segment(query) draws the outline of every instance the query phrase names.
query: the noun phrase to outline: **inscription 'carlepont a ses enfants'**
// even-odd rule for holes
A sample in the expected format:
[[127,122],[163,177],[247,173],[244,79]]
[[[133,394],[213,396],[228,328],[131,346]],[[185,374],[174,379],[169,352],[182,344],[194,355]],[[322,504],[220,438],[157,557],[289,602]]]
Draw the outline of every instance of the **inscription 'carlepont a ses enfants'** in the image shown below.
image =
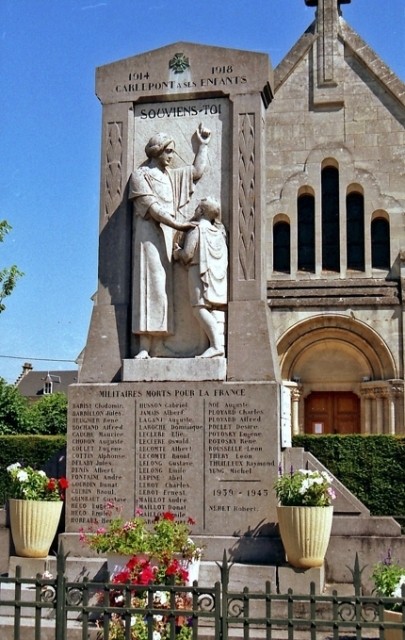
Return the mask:
[[232,65],[211,66],[211,76],[203,77],[193,80],[172,80],[152,81],[149,72],[139,72],[129,73],[127,82],[116,85],[115,90],[118,93],[127,93],[151,91],[179,91],[189,89],[232,86],[243,85],[249,82],[247,76],[235,74]]

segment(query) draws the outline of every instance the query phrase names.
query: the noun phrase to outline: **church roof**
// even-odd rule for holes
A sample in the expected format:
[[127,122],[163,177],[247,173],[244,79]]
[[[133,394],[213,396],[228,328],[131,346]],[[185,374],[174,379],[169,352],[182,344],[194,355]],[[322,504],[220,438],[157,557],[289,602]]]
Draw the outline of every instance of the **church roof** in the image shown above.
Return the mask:
[[[340,15],[338,23],[338,36],[344,44],[361,63],[404,107],[405,105],[405,85],[389,67],[375,52],[348,24]],[[317,26],[317,19],[312,23],[275,69],[274,74],[274,88],[275,94],[291,74],[296,66],[318,39]]]

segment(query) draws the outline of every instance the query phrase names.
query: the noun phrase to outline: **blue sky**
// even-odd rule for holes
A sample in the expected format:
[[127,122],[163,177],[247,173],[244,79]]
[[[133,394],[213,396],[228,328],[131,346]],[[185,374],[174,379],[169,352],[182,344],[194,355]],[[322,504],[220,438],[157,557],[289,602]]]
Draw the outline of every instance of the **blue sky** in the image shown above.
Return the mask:
[[[0,269],[15,262],[25,273],[0,317],[0,376],[11,382],[16,379],[25,360],[31,361],[36,370],[71,368],[85,344],[92,306],[91,297],[97,286],[98,217],[101,107],[94,93],[95,67],[178,41],[185,41],[266,52],[275,67],[312,21],[315,9],[306,7],[304,0],[192,0],[188,3],[159,0],[0,0],[0,74],[1,86],[0,109],[2,128],[0,139],[0,219],[6,218],[14,229],[0,248]],[[343,17],[401,78],[405,81],[405,0],[352,0],[350,5],[342,5]]]

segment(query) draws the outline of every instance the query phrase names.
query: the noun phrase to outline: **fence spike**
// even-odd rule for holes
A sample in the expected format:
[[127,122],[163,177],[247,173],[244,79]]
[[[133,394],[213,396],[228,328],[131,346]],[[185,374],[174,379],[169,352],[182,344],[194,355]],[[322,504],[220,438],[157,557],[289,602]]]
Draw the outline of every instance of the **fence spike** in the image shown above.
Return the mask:
[[63,541],[60,541],[57,554],[57,571],[63,574],[65,574],[66,568],[66,558],[68,557],[69,553],[68,551],[65,555],[64,550],[64,548]]

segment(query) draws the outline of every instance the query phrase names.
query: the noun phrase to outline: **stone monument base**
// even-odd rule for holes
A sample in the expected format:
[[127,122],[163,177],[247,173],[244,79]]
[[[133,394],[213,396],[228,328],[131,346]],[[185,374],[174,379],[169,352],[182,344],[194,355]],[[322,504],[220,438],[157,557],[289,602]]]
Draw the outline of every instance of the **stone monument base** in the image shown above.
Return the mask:
[[[141,509],[147,522],[153,522],[156,515],[169,510],[180,520],[195,519],[192,535],[231,537],[234,543],[243,538],[260,540],[266,538],[276,517],[276,501],[273,489],[278,470],[280,386],[275,382],[250,383],[195,380],[196,371],[225,367],[225,359],[200,362],[196,359],[175,362],[182,368],[183,378],[187,367],[196,367],[192,374],[193,380],[128,382],[72,385],[69,390],[67,473],[71,483],[66,502],[66,531],[73,533],[88,529],[96,522],[104,526],[112,516],[106,513],[106,505],[113,501],[126,520],[132,518],[136,509]],[[128,370],[155,368],[154,360],[124,362]],[[164,359],[159,359],[158,366],[163,371]],[[222,558],[223,545],[216,558]]]
[[181,381],[186,382],[216,380],[217,381],[226,379],[226,358],[222,357],[208,358],[149,358],[144,360],[140,359],[123,359],[122,376],[123,382],[142,382]]

